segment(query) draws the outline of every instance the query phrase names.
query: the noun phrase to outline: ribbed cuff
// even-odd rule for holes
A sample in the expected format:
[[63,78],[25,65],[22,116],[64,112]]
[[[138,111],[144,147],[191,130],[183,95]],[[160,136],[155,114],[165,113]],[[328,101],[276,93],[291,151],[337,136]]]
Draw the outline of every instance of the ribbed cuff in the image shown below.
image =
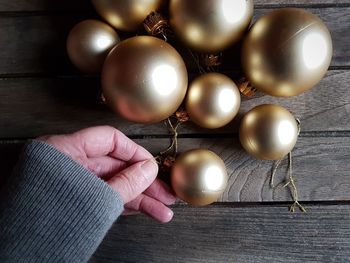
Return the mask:
[[6,189],[8,193],[1,200],[0,231],[0,256],[1,262],[87,262],[96,249],[111,226],[123,210],[123,203],[118,193],[116,192],[103,181],[67,156],[44,142],[33,140],[26,145]]

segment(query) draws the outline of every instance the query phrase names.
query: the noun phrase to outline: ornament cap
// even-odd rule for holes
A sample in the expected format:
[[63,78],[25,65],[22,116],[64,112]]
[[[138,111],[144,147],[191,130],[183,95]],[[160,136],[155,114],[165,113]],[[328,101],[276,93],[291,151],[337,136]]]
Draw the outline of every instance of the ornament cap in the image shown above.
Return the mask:
[[216,67],[221,65],[222,63],[222,53],[217,54],[203,53],[201,55],[201,62],[204,66],[209,67]]
[[247,97],[251,97],[255,95],[257,91],[257,89],[256,88],[252,86],[251,82],[246,79],[247,78],[241,78],[243,79],[239,80],[238,86],[240,93]]
[[153,11],[147,16],[143,22],[144,27],[148,34],[154,36],[161,35],[165,35],[165,32],[169,29],[169,25],[167,20],[162,16],[162,14]]
[[182,123],[186,122],[190,120],[190,118],[187,112],[183,109],[178,109],[180,110],[176,111],[175,115],[177,119],[180,123]]

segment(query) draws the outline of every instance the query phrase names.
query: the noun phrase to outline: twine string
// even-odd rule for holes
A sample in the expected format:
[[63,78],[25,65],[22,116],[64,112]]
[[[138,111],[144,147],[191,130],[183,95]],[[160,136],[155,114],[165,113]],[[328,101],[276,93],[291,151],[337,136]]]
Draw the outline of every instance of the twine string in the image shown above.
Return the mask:
[[169,117],[166,121],[167,125],[170,129],[171,132],[173,136],[171,140],[171,142],[168,148],[164,150],[159,153],[161,155],[163,155],[167,153],[172,150],[173,150],[172,156],[175,157],[178,151],[178,131],[177,131],[181,123],[181,122],[177,120],[174,126]]
[[[290,191],[292,198],[294,202],[289,208],[290,213],[291,211],[293,214],[298,207],[302,212],[306,212],[306,210],[299,202],[298,190],[296,185],[296,181],[293,175],[293,163],[292,152],[288,152],[288,180],[279,184],[276,186],[274,186],[274,182],[276,173],[283,159],[277,160],[274,165],[271,175],[270,182],[270,187],[274,189],[281,187],[284,188],[288,186],[289,186]],[[300,120],[296,118],[297,123],[298,127],[298,135],[299,135],[301,128]]]
[[174,160],[178,152],[178,129],[183,121],[182,121],[177,118],[175,123],[173,123],[169,117],[165,122],[165,124],[168,128],[172,135],[171,141],[169,146],[164,150],[159,152],[159,153],[155,158],[158,164],[163,165],[163,161],[170,157],[170,159]]
[[283,159],[278,160],[275,164],[271,175],[270,183],[270,187],[274,189],[280,188],[280,187],[284,188],[288,186],[290,190],[291,196],[294,202],[293,203],[289,208],[290,212],[294,213],[297,207],[298,208],[303,212],[306,212],[306,210],[299,202],[298,190],[296,185],[296,181],[293,175],[293,165],[292,152],[291,152],[289,153],[288,154],[288,180],[281,183],[276,186],[274,186],[274,182],[276,173]]
[[276,173],[279,166],[282,161],[282,159],[281,159],[279,160],[278,160],[275,162],[273,170],[271,175],[270,182],[270,186],[271,188],[275,188],[274,184],[275,176]]

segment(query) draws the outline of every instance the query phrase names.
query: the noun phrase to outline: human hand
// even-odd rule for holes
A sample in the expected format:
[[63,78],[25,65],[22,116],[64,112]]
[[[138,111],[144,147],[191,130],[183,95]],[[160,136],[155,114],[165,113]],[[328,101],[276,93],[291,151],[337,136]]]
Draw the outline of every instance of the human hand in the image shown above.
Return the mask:
[[131,140],[115,128],[108,126],[99,126],[81,130],[77,132],[66,135],[55,135],[39,137],[38,139],[47,143],[53,146],[58,150],[69,156],[78,163],[102,179],[119,193],[124,202],[124,206],[125,210],[123,214],[133,214],[138,212],[142,212],[161,222],[167,222],[171,220],[173,216],[172,210],[166,206],[174,203],[176,199],[168,187],[165,183],[156,178],[158,171],[158,166],[153,157],[148,151]]

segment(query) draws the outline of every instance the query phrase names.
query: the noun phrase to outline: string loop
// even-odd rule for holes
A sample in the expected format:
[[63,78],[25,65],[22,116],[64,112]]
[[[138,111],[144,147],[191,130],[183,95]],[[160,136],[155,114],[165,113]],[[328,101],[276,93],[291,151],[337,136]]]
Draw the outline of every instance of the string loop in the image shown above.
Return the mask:
[[[270,186],[273,190],[274,189],[281,187],[285,188],[285,187],[289,186],[294,203],[290,206],[289,210],[294,213],[297,207],[298,208],[303,212],[306,212],[306,210],[299,202],[298,191],[296,186],[296,182],[293,176],[293,167],[292,152],[289,152],[288,157],[288,179],[287,181],[283,183],[283,182],[278,185],[275,188],[274,184],[275,176],[278,169],[283,159],[277,160],[274,165],[274,167],[271,174],[270,182]],[[300,134],[301,128],[301,123],[300,121],[297,117],[296,120],[298,128],[298,135]]]

